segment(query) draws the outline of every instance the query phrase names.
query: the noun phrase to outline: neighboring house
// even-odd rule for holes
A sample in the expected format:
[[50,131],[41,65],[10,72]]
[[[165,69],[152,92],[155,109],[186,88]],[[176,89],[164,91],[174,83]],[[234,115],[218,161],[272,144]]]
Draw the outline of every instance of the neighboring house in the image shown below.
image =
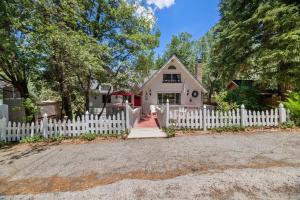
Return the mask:
[[153,105],[159,105],[166,104],[168,98],[171,107],[183,106],[184,107],[203,107],[203,95],[207,92],[202,83],[202,66],[200,61],[197,62],[195,69],[196,75],[192,75],[188,69],[184,66],[178,58],[174,55],[159,70],[152,74],[152,75],[149,79],[145,81],[141,88],[142,94],[142,107],[143,113],[147,114],[151,112],[150,108]]
[[281,98],[278,90],[266,89],[263,85],[259,84],[258,84],[253,80],[233,80],[227,85],[227,89],[230,90],[234,90],[240,87],[249,87],[254,88],[258,90],[260,96],[259,101],[259,103],[265,105],[278,106],[280,101],[281,101]]
[[252,80],[235,80],[231,81],[227,86],[228,91],[229,90],[233,90],[241,86],[252,87],[253,87],[254,81]]
[[[23,122],[25,119],[25,111],[23,105],[23,99],[20,94],[18,90],[11,84],[5,81],[0,81],[0,110],[2,104],[7,105],[8,109],[6,118],[10,121],[17,122]],[[61,102],[57,101],[42,101],[36,105],[40,108],[40,112],[36,114],[36,119],[40,119],[46,112],[48,116],[50,118],[60,118],[61,116]],[[2,116],[0,113],[0,117]]]

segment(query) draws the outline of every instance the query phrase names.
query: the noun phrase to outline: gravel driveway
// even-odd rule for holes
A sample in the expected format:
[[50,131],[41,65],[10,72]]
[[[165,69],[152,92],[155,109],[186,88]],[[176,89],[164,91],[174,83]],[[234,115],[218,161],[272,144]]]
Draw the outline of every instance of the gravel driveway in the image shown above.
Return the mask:
[[84,144],[62,145],[31,148],[27,146],[16,146],[9,149],[0,149],[0,193],[4,199],[131,199],[267,199],[300,199],[300,133],[259,133],[261,134],[237,135],[209,135],[189,136],[164,139],[130,140]]

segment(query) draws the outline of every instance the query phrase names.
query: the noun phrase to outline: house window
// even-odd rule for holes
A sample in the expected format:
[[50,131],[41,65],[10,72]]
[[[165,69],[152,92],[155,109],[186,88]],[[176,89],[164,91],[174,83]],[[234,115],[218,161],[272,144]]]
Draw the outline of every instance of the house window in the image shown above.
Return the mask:
[[169,104],[174,105],[180,105],[181,96],[180,93],[158,93],[158,97],[157,101],[159,105],[164,104],[166,104],[167,100],[168,98],[169,100]]
[[176,67],[172,65],[167,68],[170,70],[176,70]]
[[107,103],[111,103],[111,96],[109,95],[102,95],[102,103],[105,103],[106,101],[107,98]]
[[181,83],[181,74],[163,74],[163,83]]

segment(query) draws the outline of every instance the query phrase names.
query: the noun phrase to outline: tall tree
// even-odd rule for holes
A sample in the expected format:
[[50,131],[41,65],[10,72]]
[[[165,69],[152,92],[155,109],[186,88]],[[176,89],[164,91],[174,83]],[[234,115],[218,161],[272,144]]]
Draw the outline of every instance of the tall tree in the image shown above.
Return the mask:
[[[0,78],[10,83],[19,91],[22,98],[27,102],[31,102],[28,86],[31,75],[37,70],[37,62],[39,55],[32,46],[32,32],[34,29],[34,14],[31,10],[31,4],[34,3],[30,0],[23,1],[17,0],[11,0],[7,1],[5,0],[0,2]],[[25,113],[29,122],[33,119],[34,111],[29,107],[25,106]]]
[[201,59],[203,70],[203,83],[207,89],[208,91],[208,103],[212,103],[212,97],[213,93],[220,90],[221,86],[221,74],[219,70],[215,67],[215,61],[213,57],[213,51],[212,47],[213,47],[218,35],[215,31],[215,27],[214,27],[202,37],[199,40],[196,46],[197,54]]
[[197,56],[196,43],[192,38],[192,35],[186,32],[182,32],[184,33],[181,33],[177,36],[172,36],[171,42],[167,45],[166,51],[163,54],[161,59],[158,59],[158,67],[159,67],[165,63],[172,55],[176,55],[187,68],[192,72],[194,72],[194,69]]
[[261,81],[270,87],[276,86],[283,94],[288,86],[296,87],[299,80],[300,53],[298,53],[300,49],[300,21],[299,2],[290,0],[270,0],[264,1],[260,0],[250,1],[246,1],[222,0],[220,4],[221,19],[216,30],[218,37],[213,47],[214,57],[216,63],[215,67],[222,72],[223,79],[228,81],[235,77],[254,78]]

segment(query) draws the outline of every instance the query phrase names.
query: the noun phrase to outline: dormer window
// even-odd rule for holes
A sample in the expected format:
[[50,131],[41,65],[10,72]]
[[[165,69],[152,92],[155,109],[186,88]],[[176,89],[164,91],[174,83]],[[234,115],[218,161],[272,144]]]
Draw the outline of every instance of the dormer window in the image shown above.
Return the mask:
[[181,74],[163,74],[163,83],[181,83]]
[[167,68],[170,70],[176,70],[176,67],[172,65]]

